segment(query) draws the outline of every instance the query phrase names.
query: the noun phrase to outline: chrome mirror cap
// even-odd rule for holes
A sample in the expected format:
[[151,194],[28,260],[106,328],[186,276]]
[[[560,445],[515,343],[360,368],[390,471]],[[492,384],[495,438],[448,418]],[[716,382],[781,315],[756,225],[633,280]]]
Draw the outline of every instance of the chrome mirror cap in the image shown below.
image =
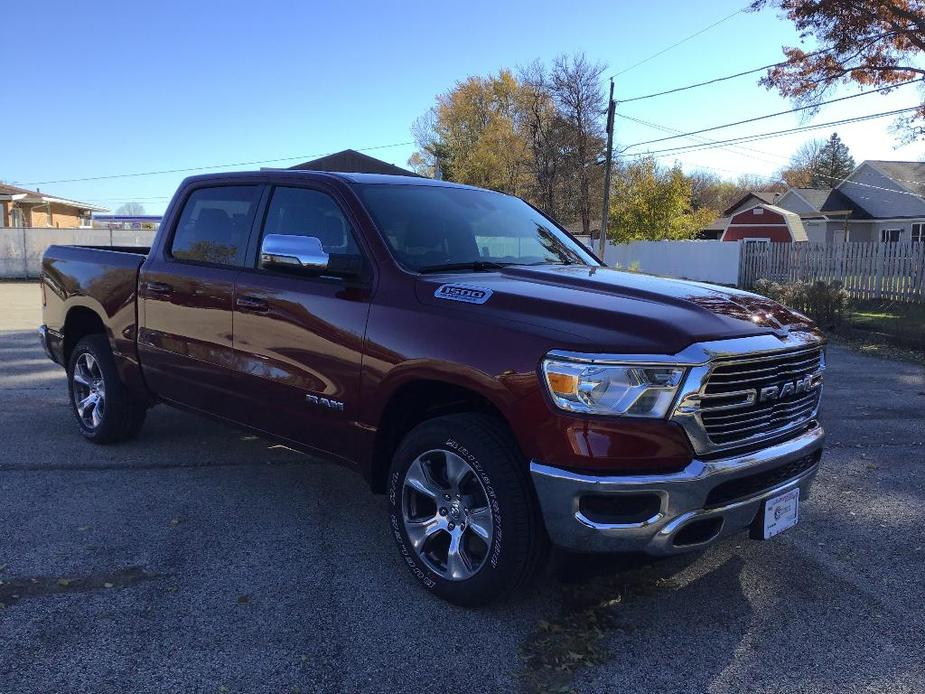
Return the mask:
[[295,235],[269,234],[264,237],[261,245],[260,260],[260,266],[266,268],[284,266],[320,271],[327,270],[329,262],[329,254],[325,251],[321,242],[317,237]]

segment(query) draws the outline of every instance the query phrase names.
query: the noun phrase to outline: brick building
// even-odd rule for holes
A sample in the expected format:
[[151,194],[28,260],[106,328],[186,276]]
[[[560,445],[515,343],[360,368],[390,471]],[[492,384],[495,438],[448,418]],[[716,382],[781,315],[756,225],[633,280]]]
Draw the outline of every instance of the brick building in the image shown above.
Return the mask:
[[92,212],[107,212],[104,207],[58,197],[38,190],[30,190],[0,183],[0,227],[55,228],[88,228],[92,227],[91,216]]

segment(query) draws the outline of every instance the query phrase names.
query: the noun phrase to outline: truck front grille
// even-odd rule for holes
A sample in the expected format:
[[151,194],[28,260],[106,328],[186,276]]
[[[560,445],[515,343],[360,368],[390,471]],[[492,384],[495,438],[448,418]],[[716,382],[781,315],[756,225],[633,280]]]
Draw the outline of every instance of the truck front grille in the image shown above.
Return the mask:
[[705,433],[714,446],[724,448],[772,437],[798,427],[814,417],[819,406],[821,373],[824,368],[823,352],[821,346],[770,355],[717,361],[711,370],[701,394],[700,417]]

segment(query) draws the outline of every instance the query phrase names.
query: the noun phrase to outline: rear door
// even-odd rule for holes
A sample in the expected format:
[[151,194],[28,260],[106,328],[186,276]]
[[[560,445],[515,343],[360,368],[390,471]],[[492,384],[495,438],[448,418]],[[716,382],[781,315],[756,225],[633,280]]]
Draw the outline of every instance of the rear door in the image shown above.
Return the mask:
[[[332,192],[320,187],[277,186],[269,193],[264,223],[255,244],[251,266],[237,275],[234,314],[234,343],[238,418],[271,433],[324,452],[352,460],[355,454],[350,422],[357,420],[360,368],[371,294],[370,266],[354,231],[355,226]],[[265,234],[288,234],[317,237],[327,253],[357,257],[356,265],[365,268],[359,276],[346,277],[302,270],[261,269],[258,261],[260,244]]]
[[148,385],[157,395],[170,401],[222,416],[229,416],[228,396],[233,384],[232,372],[233,300],[235,279],[243,264],[259,201],[264,189],[262,185],[205,185],[189,192],[176,224],[163,247],[146,262],[139,279],[140,325],[138,340],[139,354]]

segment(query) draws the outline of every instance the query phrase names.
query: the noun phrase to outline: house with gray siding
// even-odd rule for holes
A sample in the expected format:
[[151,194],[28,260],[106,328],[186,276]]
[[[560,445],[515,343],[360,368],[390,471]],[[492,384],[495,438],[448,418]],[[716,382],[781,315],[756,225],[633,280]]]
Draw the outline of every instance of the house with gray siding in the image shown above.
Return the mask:
[[913,162],[870,160],[863,162],[845,179],[832,189],[791,188],[774,202],[777,206],[795,213],[802,218],[808,241],[823,243],[849,241],[853,242],[904,241],[925,242],[925,162]]
[[733,218],[741,213],[770,204],[799,216],[808,241],[818,243],[861,242],[925,242],[925,162],[869,160],[863,162],[847,177],[832,188],[791,188],[783,193],[771,191],[750,191],[724,210],[722,216],[700,232],[700,239],[724,239]]
[[925,241],[925,164],[921,162],[909,162],[869,160],[859,165],[851,175],[837,186],[837,190],[859,204],[871,214],[871,220],[849,220],[849,241]]
[[865,209],[836,189],[791,188],[781,196],[778,202],[779,206],[799,215],[802,220],[808,241],[819,243],[845,242],[849,235],[849,223],[871,220],[871,216]]

